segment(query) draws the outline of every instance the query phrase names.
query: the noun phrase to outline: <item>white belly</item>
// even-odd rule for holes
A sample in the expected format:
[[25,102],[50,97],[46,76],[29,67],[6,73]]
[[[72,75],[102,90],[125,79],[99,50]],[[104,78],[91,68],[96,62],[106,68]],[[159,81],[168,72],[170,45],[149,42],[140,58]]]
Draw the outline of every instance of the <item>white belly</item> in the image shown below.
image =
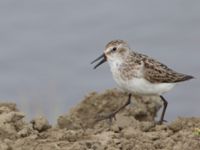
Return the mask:
[[134,78],[130,80],[125,81],[120,78],[116,77],[114,77],[115,80],[119,86],[119,87],[123,89],[124,91],[129,92],[140,95],[161,95],[166,92],[167,92],[172,89],[175,85],[175,83],[150,83],[150,82],[143,78]]
[[152,83],[147,80],[143,78],[135,78],[137,77],[130,79],[132,80],[125,80],[121,78],[120,73],[118,68],[120,63],[116,61],[112,62],[113,61],[109,61],[109,63],[111,67],[111,71],[113,75],[114,80],[116,81],[120,88],[127,92],[129,92],[140,95],[160,95],[166,92],[167,92],[172,89],[175,85],[175,83]]

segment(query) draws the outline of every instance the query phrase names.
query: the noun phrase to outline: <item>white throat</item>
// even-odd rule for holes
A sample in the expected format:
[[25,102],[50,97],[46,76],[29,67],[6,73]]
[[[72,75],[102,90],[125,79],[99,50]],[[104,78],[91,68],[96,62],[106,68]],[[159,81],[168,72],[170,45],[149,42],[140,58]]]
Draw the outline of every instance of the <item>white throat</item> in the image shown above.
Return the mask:
[[121,59],[113,59],[111,60],[112,59],[108,60],[108,62],[112,71],[119,68],[120,66],[123,62]]

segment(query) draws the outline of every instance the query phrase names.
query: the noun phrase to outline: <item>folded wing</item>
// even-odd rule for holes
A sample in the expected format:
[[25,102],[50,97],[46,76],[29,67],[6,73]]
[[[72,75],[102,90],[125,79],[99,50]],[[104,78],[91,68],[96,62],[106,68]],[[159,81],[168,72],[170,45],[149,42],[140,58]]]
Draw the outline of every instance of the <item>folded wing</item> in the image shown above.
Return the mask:
[[144,78],[151,82],[152,83],[174,83],[188,80],[194,78],[193,76],[188,75],[176,72],[173,70],[169,68],[165,65],[153,59],[149,58],[146,57],[148,56],[144,56],[143,61],[145,69],[144,70]]

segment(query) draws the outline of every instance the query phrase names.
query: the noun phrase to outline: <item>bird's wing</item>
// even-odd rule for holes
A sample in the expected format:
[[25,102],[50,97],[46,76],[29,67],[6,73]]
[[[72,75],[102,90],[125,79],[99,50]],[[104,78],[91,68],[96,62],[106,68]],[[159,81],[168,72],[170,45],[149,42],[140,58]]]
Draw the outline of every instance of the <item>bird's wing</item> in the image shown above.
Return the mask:
[[188,80],[193,78],[193,76],[187,75],[180,73],[178,73],[173,70],[169,68],[165,65],[153,59],[148,57],[149,56],[144,55],[142,59],[142,60],[144,64],[144,78],[151,82],[152,83],[174,83],[183,81]]

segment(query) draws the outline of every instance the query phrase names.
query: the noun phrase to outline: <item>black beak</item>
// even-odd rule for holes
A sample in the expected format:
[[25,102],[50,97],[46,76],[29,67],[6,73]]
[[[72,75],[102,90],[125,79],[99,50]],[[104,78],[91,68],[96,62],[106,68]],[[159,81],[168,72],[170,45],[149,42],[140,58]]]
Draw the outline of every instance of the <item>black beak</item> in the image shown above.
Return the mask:
[[102,59],[99,63],[95,65],[93,69],[95,69],[102,64],[107,61],[105,54],[102,54],[102,55],[98,57],[98,58],[91,62],[91,64],[92,64],[101,59]]

